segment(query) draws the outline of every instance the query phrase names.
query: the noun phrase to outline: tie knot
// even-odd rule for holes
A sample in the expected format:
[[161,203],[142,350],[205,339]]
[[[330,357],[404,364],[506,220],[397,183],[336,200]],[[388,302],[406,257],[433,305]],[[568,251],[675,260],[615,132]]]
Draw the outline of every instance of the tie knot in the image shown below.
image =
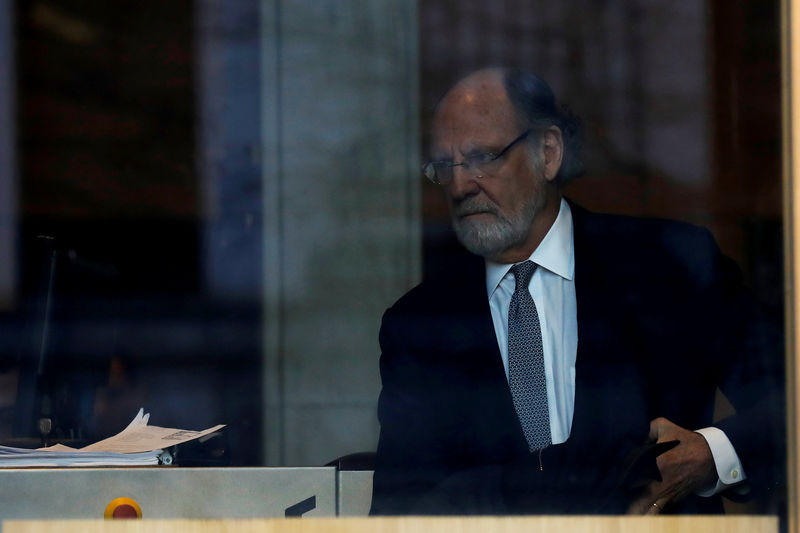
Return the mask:
[[529,260],[526,261],[515,265],[510,269],[514,275],[516,284],[516,290],[526,289],[537,266],[536,264]]

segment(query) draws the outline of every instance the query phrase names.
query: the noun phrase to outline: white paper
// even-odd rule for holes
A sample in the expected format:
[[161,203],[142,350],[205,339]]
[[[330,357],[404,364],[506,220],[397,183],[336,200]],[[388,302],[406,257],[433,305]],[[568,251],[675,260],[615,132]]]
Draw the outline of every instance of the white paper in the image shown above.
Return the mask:
[[128,466],[155,465],[159,463],[159,457],[166,448],[208,435],[226,426],[221,424],[202,431],[181,430],[148,425],[150,415],[141,409],[123,431],[116,435],[80,449],[76,449],[60,444],[34,450],[28,449],[0,446],[0,468],[41,467],[51,467]]
[[184,430],[172,428],[166,428],[148,425],[149,414],[143,415],[141,408],[136,417],[123,431],[116,435],[80,449],[82,451],[93,451],[127,453],[142,452],[166,448],[210,434],[226,426],[218,425],[208,429],[200,431]]

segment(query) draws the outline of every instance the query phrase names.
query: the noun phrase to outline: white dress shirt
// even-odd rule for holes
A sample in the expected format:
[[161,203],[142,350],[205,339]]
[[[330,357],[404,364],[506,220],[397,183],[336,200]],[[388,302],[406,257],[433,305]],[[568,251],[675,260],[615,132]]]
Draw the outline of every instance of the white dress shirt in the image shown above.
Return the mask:
[[[574,278],[574,248],[572,215],[568,203],[562,198],[558,216],[549,231],[529,259],[538,265],[530,281],[529,288],[537,310],[542,331],[543,352],[552,444],[564,443],[570,434],[574,408],[575,384],[575,368],[578,340],[577,308]],[[486,284],[493,324],[505,371],[508,378],[508,310],[515,286],[514,274],[509,274],[512,264],[499,264],[486,260]],[[746,479],[738,457],[726,434],[717,428],[711,427],[697,430],[709,444],[719,477],[716,486],[697,494],[709,496]]]
[[[543,351],[552,444],[557,444],[566,441],[570,433],[574,409],[575,383],[575,370],[578,336],[577,311],[574,278],[574,253],[571,212],[567,203],[563,199],[560,211],[552,227],[529,259],[539,266],[534,271],[529,287],[537,310],[542,331]],[[493,324],[505,371],[508,378],[508,315],[511,298],[515,289],[515,280],[510,271],[513,264],[500,264],[486,261],[486,281]]]

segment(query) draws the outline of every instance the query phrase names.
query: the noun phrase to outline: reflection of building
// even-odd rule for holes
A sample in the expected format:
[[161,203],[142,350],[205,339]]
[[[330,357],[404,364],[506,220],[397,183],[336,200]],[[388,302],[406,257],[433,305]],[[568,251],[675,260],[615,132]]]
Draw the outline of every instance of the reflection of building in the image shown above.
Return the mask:
[[[675,217],[709,225],[767,302],[779,302],[779,106],[777,3],[669,3],[641,0],[634,2],[468,2],[388,0],[367,3],[318,1],[148,2],[21,2],[17,9],[19,183],[1,168],[2,192],[18,190],[18,201],[0,205],[19,210],[20,304],[37,289],[31,241],[38,233],[55,234],[66,249],[118,269],[122,282],[115,290],[117,333],[100,412],[111,402],[145,403],[159,424],[190,427],[229,423],[233,463],[318,464],[344,453],[372,448],[377,434],[374,406],[378,391],[377,332],[381,311],[423,274],[441,267],[447,220],[437,191],[417,176],[430,111],[441,93],[457,76],[486,63],[516,64],[540,71],[586,123],[588,174],[570,193],[589,208]],[[0,343],[6,359],[16,357],[14,335],[5,332]],[[80,351],[82,339],[74,337],[69,349]],[[7,311],[3,324],[17,324]]]

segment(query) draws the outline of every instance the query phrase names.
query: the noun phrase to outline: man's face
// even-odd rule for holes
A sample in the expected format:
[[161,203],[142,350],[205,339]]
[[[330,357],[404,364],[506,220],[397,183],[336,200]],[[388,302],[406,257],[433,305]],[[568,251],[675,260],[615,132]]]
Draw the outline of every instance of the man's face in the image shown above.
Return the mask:
[[[461,243],[473,253],[491,259],[497,259],[504,251],[522,244],[528,239],[534,221],[545,205],[548,192],[547,183],[535,160],[540,159],[533,154],[532,147],[537,141],[531,137],[515,145],[500,160],[496,161],[490,173],[465,166],[453,167],[453,181],[444,187],[454,228]],[[453,89],[440,104],[434,122],[432,156],[433,160],[459,162],[471,155],[488,152],[498,153],[522,133],[516,125],[512,107],[501,86],[493,88],[490,84]]]

